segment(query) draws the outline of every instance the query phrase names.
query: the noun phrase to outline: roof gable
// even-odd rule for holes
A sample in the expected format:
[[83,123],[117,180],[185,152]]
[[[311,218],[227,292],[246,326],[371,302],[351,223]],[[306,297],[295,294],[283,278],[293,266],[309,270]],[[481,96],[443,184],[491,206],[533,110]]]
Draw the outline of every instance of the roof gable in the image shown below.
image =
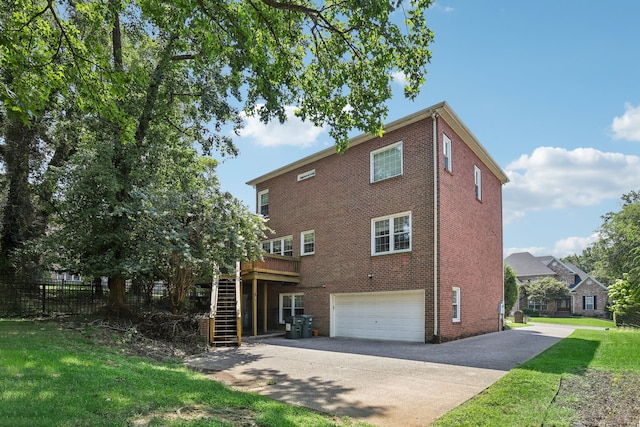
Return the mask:
[[580,281],[577,285],[572,288],[571,291],[574,291],[583,284],[595,284],[599,286],[608,292],[608,288],[603,284],[593,277],[589,275],[587,275],[584,279]]

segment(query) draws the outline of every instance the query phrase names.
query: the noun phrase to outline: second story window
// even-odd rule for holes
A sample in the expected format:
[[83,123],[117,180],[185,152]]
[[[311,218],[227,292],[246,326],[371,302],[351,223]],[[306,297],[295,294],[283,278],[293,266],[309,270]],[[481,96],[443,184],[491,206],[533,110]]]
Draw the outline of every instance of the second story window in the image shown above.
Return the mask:
[[481,171],[479,167],[478,166],[474,166],[474,172],[475,192],[475,196],[477,200],[482,200],[482,180]]
[[315,233],[314,229],[309,231],[301,232],[301,255],[309,255],[315,253]]
[[403,171],[402,146],[402,141],[390,145],[371,152],[370,164],[371,174],[370,181],[375,182],[397,176],[402,175]]
[[266,253],[288,256],[293,256],[293,240],[292,236],[286,236],[288,237],[279,238],[266,241],[262,241],[262,248]]
[[451,140],[446,136],[448,135],[443,134],[443,151],[444,169],[452,173],[452,145]]
[[386,254],[400,252],[411,251],[411,213],[403,213],[391,216],[378,218],[372,220],[372,255]]
[[258,193],[258,210],[261,215],[265,217],[269,217],[269,190],[264,190]]

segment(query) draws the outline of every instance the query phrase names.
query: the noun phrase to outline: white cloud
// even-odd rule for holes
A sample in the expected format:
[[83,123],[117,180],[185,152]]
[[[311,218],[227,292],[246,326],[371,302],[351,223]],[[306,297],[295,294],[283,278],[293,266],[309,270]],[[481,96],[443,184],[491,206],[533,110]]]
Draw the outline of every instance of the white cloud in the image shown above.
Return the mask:
[[591,244],[599,239],[599,233],[595,233],[590,236],[586,237],[572,236],[556,241],[553,249],[552,249],[550,254],[559,257],[563,257],[575,254],[580,254]]
[[451,13],[455,11],[455,10],[453,7],[449,6],[442,6],[438,3],[440,2],[434,2],[430,7],[430,9],[438,10],[443,12],[446,13]]
[[625,112],[622,116],[614,118],[612,124],[613,138],[616,140],[624,140],[640,142],[640,106],[634,107],[630,104],[626,103],[625,106]]
[[504,257],[506,257],[513,253],[528,252],[535,256],[544,256],[551,255],[560,258],[575,254],[581,254],[589,245],[598,240],[599,236],[597,232],[587,237],[572,236],[561,239],[555,242],[553,248],[536,246],[517,248],[519,247],[505,248],[504,251]]
[[308,122],[304,122],[294,114],[296,107],[292,106],[286,106],[285,111],[288,119],[282,124],[276,118],[267,124],[262,123],[258,117],[244,116],[245,126],[240,132],[240,137],[252,138],[258,145],[270,147],[281,146],[287,146],[308,147],[314,145],[321,134],[326,132],[325,128],[321,127],[317,127]]
[[568,208],[577,208],[597,205],[606,200],[619,199],[621,195],[637,188],[640,181],[640,157],[618,153],[609,153],[590,148],[580,148],[572,150],[553,147],[539,147],[529,155],[523,155],[518,159],[507,165],[506,169],[510,182],[504,186],[504,200],[505,220],[522,217],[524,212]]
[[393,73],[392,72],[391,76],[393,79],[394,83],[396,83],[403,87],[407,85],[408,84],[406,76],[403,71],[397,71]]

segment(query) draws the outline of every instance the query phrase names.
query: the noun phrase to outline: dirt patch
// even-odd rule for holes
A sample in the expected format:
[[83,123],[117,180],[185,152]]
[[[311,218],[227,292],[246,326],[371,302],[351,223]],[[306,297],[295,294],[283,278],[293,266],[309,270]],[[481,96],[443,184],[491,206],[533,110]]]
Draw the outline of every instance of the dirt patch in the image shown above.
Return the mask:
[[226,422],[238,427],[254,427],[258,425],[254,418],[252,411],[234,408],[233,410],[218,410],[206,409],[199,406],[181,407],[173,413],[156,413],[140,418],[133,420],[133,427],[146,427],[150,425],[158,425],[159,421],[166,422],[186,421],[209,420],[214,419]]
[[555,400],[555,405],[572,409],[576,412],[572,422],[572,427],[617,427],[628,426],[633,427],[640,426],[640,373],[630,372],[612,372],[596,370],[587,370],[578,375],[573,375],[563,378],[558,394]]
[[159,361],[180,361],[185,357],[205,352],[207,348],[205,341],[199,334],[198,327],[198,318],[193,315],[178,315],[162,312],[145,313],[135,320],[76,319],[70,318],[58,319],[64,327],[76,330],[86,337],[109,346],[118,348],[131,355],[149,357]]

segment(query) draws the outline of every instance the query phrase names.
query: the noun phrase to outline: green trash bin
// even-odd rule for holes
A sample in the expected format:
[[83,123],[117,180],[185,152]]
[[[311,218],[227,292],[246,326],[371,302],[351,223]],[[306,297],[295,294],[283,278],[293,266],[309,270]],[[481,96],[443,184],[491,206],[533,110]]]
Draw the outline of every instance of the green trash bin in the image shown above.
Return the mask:
[[313,321],[314,318],[313,315],[299,315],[298,317],[302,319],[303,320],[302,327],[302,338],[308,338],[312,337]]
[[285,331],[286,329],[285,337],[291,339],[298,339],[302,337],[303,319],[294,317],[287,317],[285,320]]

